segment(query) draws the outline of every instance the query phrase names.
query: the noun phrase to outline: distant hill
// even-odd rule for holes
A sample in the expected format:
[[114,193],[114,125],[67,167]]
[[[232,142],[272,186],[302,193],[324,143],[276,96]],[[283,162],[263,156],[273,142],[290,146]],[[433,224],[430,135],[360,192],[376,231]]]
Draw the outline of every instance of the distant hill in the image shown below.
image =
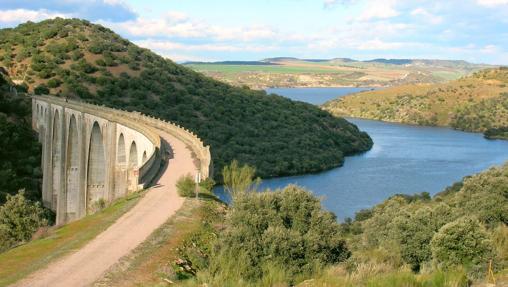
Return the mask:
[[200,62],[191,61],[182,63],[184,65],[208,65],[206,64],[213,65],[279,65],[276,63],[260,61],[227,61],[207,62]]
[[348,86],[379,87],[394,86],[404,84],[427,83],[440,83],[459,78],[473,72],[494,66],[475,64],[459,60],[407,59],[376,59],[363,61],[346,58],[322,59],[302,59],[291,57],[276,57],[255,61],[195,62],[184,63],[189,67],[221,81],[238,86],[247,86],[257,89],[263,89],[269,87],[325,87]]
[[449,126],[461,130],[479,132],[502,127],[508,127],[508,68],[497,68],[483,70],[466,77],[443,84],[428,84],[406,85],[373,91],[362,92],[331,101],[323,105],[324,109],[336,115],[356,117],[404,123],[426,125]]
[[345,155],[370,149],[372,142],[370,137],[342,118],[336,118],[314,106],[258,91],[235,87],[219,82],[137,46],[106,28],[83,20],[58,18],[37,23],[28,22],[15,28],[0,30],[0,61],[14,81],[31,92],[76,98],[117,108],[138,111],[175,122],[194,131],[211,146],[214,168],[217,176],[224,165],[235,159],[256,167],[259,176],[265,177],[321,171],[342,164]]

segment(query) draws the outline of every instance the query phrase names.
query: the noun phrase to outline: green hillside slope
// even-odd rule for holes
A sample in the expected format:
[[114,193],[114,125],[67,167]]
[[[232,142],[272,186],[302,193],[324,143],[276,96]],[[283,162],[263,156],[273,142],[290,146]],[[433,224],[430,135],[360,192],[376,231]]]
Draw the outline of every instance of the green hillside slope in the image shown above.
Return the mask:
[[381,90],[364,92],[333,100],[323,105],[324,109],[336,115],[343,115],[380,120],[413,124],[447,126],[466,131],[483,132],[490,129],[508,126],[508,68],[497,68],[479,71],[470,76],[442,84],[409,85],[389,88]]
[[340,165],[345,155],[370,149],[372,142],[370,137],[351,124],[311,105],[292,101],[278,96],[268,96],[263,92],[237,88],[214,80],[163,58],[148,50],[140,48],[106,28],[78,19],[56,19],[35,23],[28,22],[13,29],[0,29],[0,60],[17,83],[25,83],[30,91],[37,93],[48,93],[82,99],[91,102],[145,113],[176,122],[196,132],[206,143],[211,145],[215,171],[220,171],[223,165],[234,159],[256,166],[259,175],[265,177],[318,171]]
[[30,118],[31,114],[31,102],[27,97],[19,96],[12,92],[10,79],[0,69],[0,206],[5,202],[7,194],[16,194],[19,189],[25,189],[25,195],[32,200],[39,200],[41,195],[39,186],[41,173],[40,167],[41,157],[41,149],[34,132],[32,131]]

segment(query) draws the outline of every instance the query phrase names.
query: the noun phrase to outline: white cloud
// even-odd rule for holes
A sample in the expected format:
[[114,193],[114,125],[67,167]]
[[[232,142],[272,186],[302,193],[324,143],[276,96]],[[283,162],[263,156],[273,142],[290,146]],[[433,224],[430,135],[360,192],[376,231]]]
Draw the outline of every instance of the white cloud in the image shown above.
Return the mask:
[[425,20],[432,24],[439,24],[443,22],[443,17],[435,15],[427,11],[426,9],[419,7],[410,12],[412,16],[419,16],[423,18]]
[[357,49],[362,50],[388,50],[399,49],[406,45],[405,44],[400,42],[385,42],[379,39],[375,39],[367,41],[360,43],[357,47]]
[[394,7],[397,1],[369,1],[366,6],[362,12],[357,18],[357,20],[364,21],[368,21],[374,19],[386,19],[394,17],[399,15],[399,13]]
[[482,6],[491,7],[493,7],[501,5],[506,5],[508,4],[508,0],[477,0],[477,3]]
[[251,45],[237,44],[216,43],[202,44],[185,44],[171,41],[167,40],[160,40],[149,39],[145,40],[135,41],[136,44],[142,47],[155,50],[161,52],[161,54],[166,54],[170,51],[195,51],[218,52],[237,52],[241,51],[254,52],[259,52],[270,51],[276,49],[276,46],[259,45],[249,44]]
[[59,17],[65,18],[70,16],[69,14],[65,14],[52,12],[45,10],[38,10],[16,9],[11,10],[0,10],[0,22],[7,24],[15,24],[30,21],[40,21],[45,19],[49,19]]
[[102,22],[107,26],[124,31],[128,34],[135,36],[156,37],[156,36],[190,38],[209,38],[220,41],[227,40],[246,41],[250,41],[266,39],[276,39],[278,34],[273,28],[266,26],[250,26],[228,27],[216,25],[211,25],[203,21],[192,19],[187,14],[179,12],[168,12],[160,18],[155,19],[137,18],[136,20],[119,23],[114,23]]
[[358,1],[359,0],[324,0],[323,3],[323,7],[326,8],[330,8],[336,5],[340,4],[347,5],[352,4]]

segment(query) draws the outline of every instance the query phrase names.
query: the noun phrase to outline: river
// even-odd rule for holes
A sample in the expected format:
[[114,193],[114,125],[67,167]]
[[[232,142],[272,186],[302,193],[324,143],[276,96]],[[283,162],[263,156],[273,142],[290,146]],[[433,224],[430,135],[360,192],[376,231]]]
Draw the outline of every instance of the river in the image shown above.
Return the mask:
[[[269,179],[262,182],[260,189],[284,187],[288,184],[297,184],[311,190],[317,195],[323,197],[323,203],[326,208],[336,214],[341,219],[354,216],[355,211],[370,207],[397,193],[412,194],[425,191],[434,194],[466,176],[482,171],[494,165],[499,165],[508,160],[508,141],[483,139],[482,134],[461,132],[446,128],[415,126],[360,119],[347,119],[372,137],[374,145],[371,150],[363,154],[347,157],[344,166],[316,174]],[[335,90],[338,97],[348,93],[350,88],[285,89],[273,89],[269,91],[297,100],[316,103],[316,98],[324,98],[323,94],[315,94],[322,90],[328,95]],[[224,193],[220,187],[214,190],[224,200]]]

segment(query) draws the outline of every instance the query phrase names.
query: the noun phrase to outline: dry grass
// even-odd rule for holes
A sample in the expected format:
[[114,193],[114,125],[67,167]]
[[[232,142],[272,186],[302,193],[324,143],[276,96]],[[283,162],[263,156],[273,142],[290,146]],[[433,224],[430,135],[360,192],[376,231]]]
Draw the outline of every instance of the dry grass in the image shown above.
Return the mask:
[[178,248],[188,236],[201,228],[203,219],[206,213],[203,207],[207,200],[187,199],[182,208],[163,225],[158,229],[144,242],[139,246],[130,254],[123,258],[121,262],[112,267],[103,277],[95,283],[95,286],[165,286],[172,282],[171,278],[174,274],[173,263],[178,257]]
[[501,97],[502,93],[508,92],[508,88],[505,81],[494,79],[487,79],[471,76],[447,83],[441,84],[428,84],[406,85],[374,91],[368,91],[355,94],[325,103],[323,108],[338,116],[346,116],[412,124],[422,124],[442,126],[449,126],[457,108],[477,103],[483,100]]
[[0,286],[6,286],[15,282],[25,277],[29,274],[45,266],[56,259],[61,257],[80,248],[106,229],[120,217],[137,203],[145,192],[131,194],[125,198],[117,200],[108,207],[99,212],[61,227],[57,227],[45,232],[40,238],[0,254]]

